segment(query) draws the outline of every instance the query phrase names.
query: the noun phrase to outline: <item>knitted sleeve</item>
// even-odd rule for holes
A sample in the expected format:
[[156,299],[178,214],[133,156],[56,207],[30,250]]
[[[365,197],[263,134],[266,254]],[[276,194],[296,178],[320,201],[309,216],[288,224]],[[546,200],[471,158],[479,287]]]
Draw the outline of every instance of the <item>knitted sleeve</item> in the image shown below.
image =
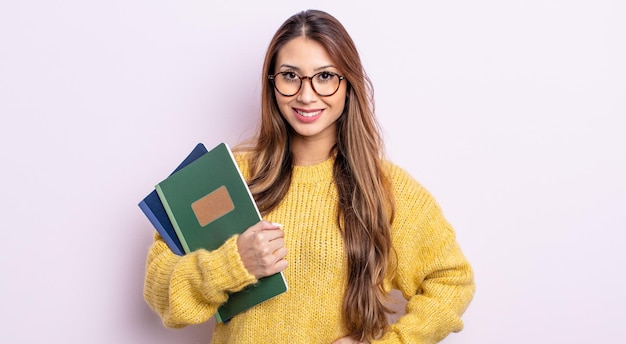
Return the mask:
[[473,271],[458,245],[453,229],[444,217],[440,208],[431,195],[418,183],[404,171],[396,167],[391,167],[391,173],[396,199],[396,212],[392,229],[393,243],[398,258],[396,274],[392,285],[399,290],[407,300],[406,313],[396,323],[391,325],[389,330],[377,343],[401,343],[428,344],[437,343],[442,340],[450,333],[462,330],[463,324],[461,317],[471,301],[475,290]]
[[256,282],[255,277],[247,272],[239,256],[236,245],[237,235],[226,241],[224,245],[214,251],[198,250],[181,257],[174,254],[157,233],[154,242],[150,249],[147,257],[144,290],[144,297],[149,306],[160,316],[165,326],[175,328],[183,327],[190,324],[198,324],[206,321],[215,314],[219,306],[227,300],[228,293],[239,291],[248,285]]

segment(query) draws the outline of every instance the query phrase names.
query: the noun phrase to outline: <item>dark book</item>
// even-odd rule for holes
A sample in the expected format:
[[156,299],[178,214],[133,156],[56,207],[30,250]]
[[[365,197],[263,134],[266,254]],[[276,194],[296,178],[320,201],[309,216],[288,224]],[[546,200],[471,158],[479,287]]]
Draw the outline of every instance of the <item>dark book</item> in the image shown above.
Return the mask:
[[[156,190],[154,190],[144,198],[138,205],[143,212],[172,251],[176,254],[181,256],[184,255],[184,251],[166,211],[161,202]],[[200,142],[183,161],[172,173],[174,173],[178,171],[207,152],[206,147]]]

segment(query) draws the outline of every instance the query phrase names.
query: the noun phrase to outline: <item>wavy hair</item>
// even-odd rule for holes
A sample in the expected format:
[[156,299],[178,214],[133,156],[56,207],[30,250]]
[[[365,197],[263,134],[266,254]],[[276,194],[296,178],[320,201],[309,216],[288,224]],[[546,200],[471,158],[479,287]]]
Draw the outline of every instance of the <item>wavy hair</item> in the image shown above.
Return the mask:
[[395,260],[391,243],[390,224],[393,216],[394,202],[390,190],[389,181],[382,168],[383,144],[379,126],[374,115],[373,87],[363,68],[360,58],[354,43],[342,24],[332,16],[322,11],[307,10],[290,17],[277,31],[270,43],[264,60],[262,80],[261,123],[251,148],[251,177],[249,185],[261,212],[268,213],[280,203],[290,186],[293,159],[290,147],[290,138],[293,134],[293,130],[280,114],[273,87],[267,76],[274,73],[277,54],[286,43],[295,38],[304,36],[320,43],[327,51],[348,82],[346,102],[342,116],[338,119],[336,144],[333,148],[335,156],[333,175],[339,197],[339,209],[337,221],[342,233],[348,261],[348,282],[342,306],[343,322],[351,337],[358,340],[371,340],[381,335],[389,327],[386,315],[390,310],[386,305],[389,296],[382,285]]

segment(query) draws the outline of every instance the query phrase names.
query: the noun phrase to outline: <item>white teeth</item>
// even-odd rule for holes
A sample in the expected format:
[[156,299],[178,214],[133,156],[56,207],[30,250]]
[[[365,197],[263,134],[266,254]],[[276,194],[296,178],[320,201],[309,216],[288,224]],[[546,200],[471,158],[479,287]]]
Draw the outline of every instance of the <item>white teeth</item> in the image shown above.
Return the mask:
[[317,115],[322,112],[320,110],[313,112],[305,112],[301,110],[297,110],[296,108],[296,112],[301,115],[305,117],[312,117]]

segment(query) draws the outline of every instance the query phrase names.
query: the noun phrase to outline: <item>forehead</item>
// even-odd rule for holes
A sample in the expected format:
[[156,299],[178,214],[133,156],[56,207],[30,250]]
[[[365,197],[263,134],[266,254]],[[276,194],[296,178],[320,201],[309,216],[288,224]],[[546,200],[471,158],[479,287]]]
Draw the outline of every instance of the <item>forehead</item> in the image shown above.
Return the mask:
[[304,71],[313,70],[320,67],[331,66],[336,66],[335,62],[330,56],[324,46],[320,43],[314,40],[303,37],[297,37],[286,43],[278,52],[276,62],[276,68],[279,68],[284,65],[292,66]]

